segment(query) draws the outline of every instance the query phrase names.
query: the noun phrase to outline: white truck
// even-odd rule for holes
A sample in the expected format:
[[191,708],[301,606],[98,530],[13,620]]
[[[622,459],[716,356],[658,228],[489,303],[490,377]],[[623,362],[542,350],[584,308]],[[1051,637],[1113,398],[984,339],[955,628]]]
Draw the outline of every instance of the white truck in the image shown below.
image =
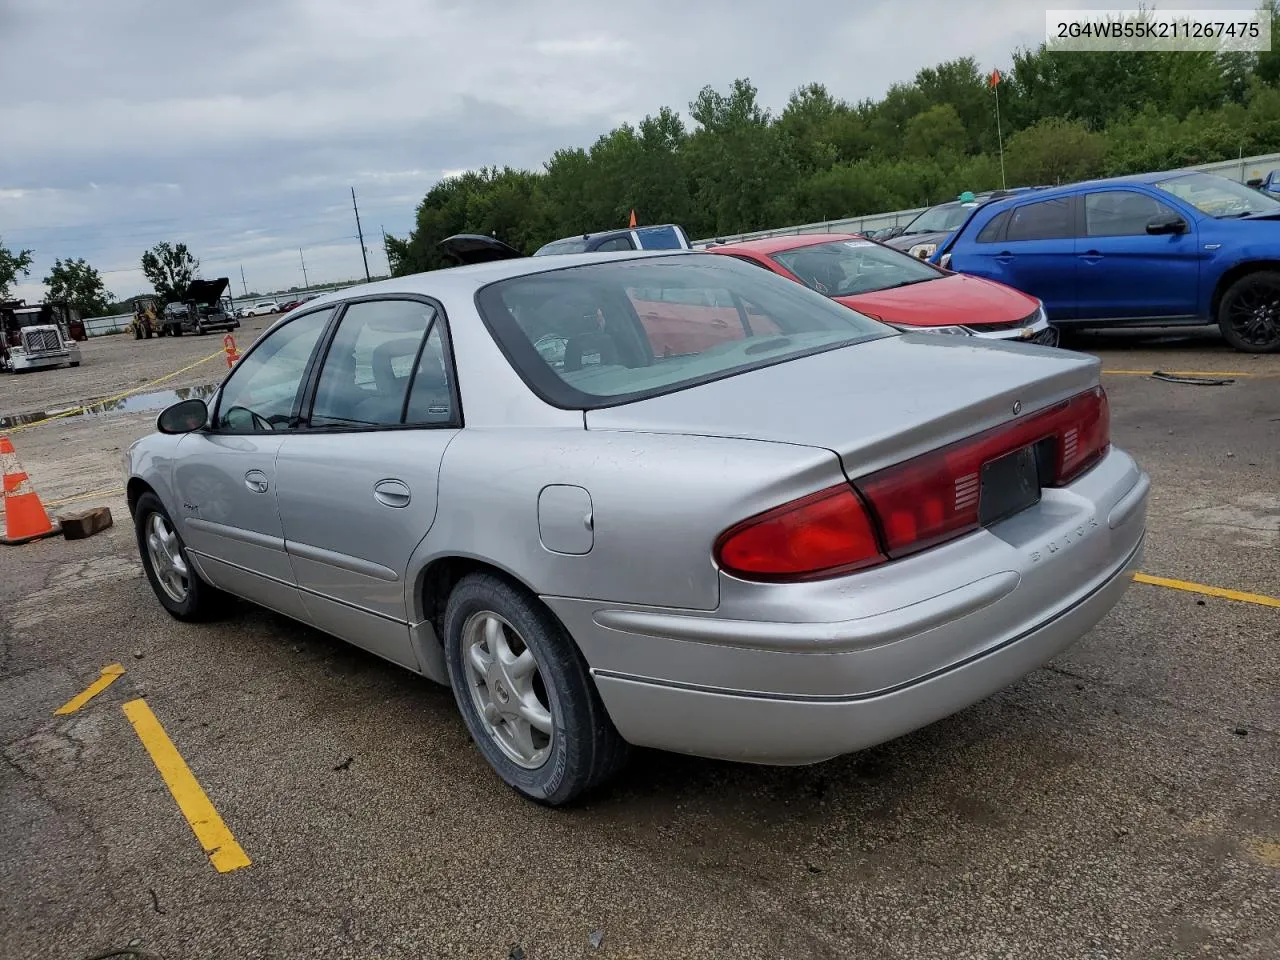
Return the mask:
[[61,303],[48,303],[29,306],[22,301],[0,304],[0,367],[15,373],[60,366],[78,367],[81,361],[80,346],[69,336],[69,325],[79,319],[75,309]]

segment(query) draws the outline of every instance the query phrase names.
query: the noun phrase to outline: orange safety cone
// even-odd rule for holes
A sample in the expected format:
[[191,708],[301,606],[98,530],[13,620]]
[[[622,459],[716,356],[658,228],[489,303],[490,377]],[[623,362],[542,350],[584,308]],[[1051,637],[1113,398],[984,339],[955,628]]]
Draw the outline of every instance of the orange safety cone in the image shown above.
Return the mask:
[[0,543],[6,545],[18,545],[59,533],[59,526],[51,521],[39,497],[34,490],[16,455],[13,445],[7,436],[0,436],[0,471],[3,475],[3,495],[5,510],[5,527]]

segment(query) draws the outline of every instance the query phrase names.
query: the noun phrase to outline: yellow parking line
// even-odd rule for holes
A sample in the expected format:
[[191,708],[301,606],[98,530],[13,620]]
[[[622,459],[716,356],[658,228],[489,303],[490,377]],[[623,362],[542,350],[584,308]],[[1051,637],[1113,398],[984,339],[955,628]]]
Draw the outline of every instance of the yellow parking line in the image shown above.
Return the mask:
[[[1251,377],[1260,375],[1252,372],[1226,371],[1196,371],[1178,370],[1176,371],[1159,371],[1162,373],[1172,376],[1236,377]],[[1101,373],[1115,375],[1151,376],[1157,371],[1151,370],[1104,369]]]
[[1191,582],[1136,573],[1132,579],[1137,582],[1227,599],[1280,608],[1280,598],[1210,586]]
[[225,824],[144,699],[135,699],[124,704],[122,708],[148,752],[184,816],[217,870],[224,873],[248,866],[251,862]]
[[124,667],[117,663],[102,668],[99,677],[82,692],[55,711],[55,715],[68,715],[76,712],[86,705],[89,701],[108,688],[117,678],[125,673]]
[[45,506],[57,506],[90,499],[118,495],[124,493],[124,488],[118,487],[113,487],[67,497],[55,500],[45,501]]

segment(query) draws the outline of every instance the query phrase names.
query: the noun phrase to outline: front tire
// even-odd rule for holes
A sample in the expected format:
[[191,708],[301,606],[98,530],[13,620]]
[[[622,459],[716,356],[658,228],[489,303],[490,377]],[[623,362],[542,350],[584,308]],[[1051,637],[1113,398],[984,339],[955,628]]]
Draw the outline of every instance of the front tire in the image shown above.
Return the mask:
[[1237,351],[1249,353],[1271,353],[1280,351],[1280,272],[1263,270],[1247,274],[1233,283],[1223,296],[1219,306],[1218,321],[1223,337]]
[[465,576],[451,592],[444,615],[443,642],[452,687],[461,715],[476,744],[494,771],[511,787],[532,800],[550,806],[562,806],[606,779],[624,764],[628,748],[610,720],[580,653],[562,626],[538,600],[497,575],[478,573]]
[[140,497],[134,510],[134,522],[139,551],[146,575],[161,605],[175,618],[184,621],[197,621],[209,619],[221,609],[223,594],[201,579],[191,563],[184,544],[162,503],[154,493],[147,492]]

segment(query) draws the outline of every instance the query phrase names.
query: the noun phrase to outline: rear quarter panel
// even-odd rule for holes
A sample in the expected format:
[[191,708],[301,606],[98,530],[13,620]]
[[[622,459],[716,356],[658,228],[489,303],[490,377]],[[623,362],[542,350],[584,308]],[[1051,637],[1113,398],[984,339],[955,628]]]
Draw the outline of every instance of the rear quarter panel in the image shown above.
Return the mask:
[[[419,584],[423,570],[435,559],[454,556],[476,558],[503,569],[540,595],[608,600],[636,604],[703,610],[715,609],[719,601],[719,577],[712,556],[714,541],[724,529],[745,518],[844,479],[840,464],[833,452],[800,445],[709,437],[547,428],[503,429],[464,429],[446,451],[442,466],[438,518],[410,562],[406,584],[415,590],[410,604],[418,620],[423,617]],[[577,556],[552,552],[540,540],[538,514],[539,493],[549,485],[573,485],[589,491],[593,542],[589,552]]]

